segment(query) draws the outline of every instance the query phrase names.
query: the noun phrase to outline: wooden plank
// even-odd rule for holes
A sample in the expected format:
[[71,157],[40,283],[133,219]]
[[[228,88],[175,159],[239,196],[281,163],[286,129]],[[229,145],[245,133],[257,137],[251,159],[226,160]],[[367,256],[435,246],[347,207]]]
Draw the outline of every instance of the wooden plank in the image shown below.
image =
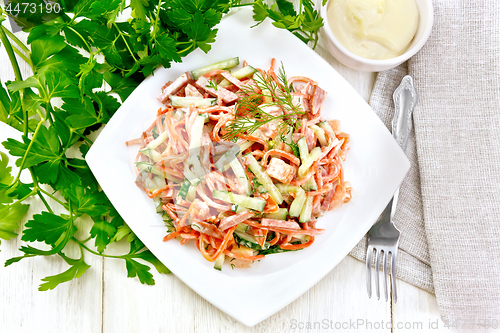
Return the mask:
[[[103,314],[103,331],[135,332],[139,331],[152,332],[266,332],[302,331],[313,332],[340,328],[341,332],[390,332],[387,324],[391,319],[389,303],[367,298],[365,286],[365,268],[362,263],[350,257],[346,257],[338,266],[310,290],[279,312],[252,328],[244,326],[219,310],[198,295],[173,275],[162,275],[155,273],[156,286],[143,286],[135,279],[126,279],[125,265],[121,260],[105,259]],[[115,253],[123,253],[127,246],[122,242],[115,248]],[[307,329],[309,324],[312,329]],[[380,325],[385,325],[383,330]]]
[[440,316],[435,295],[416,287],[401,280],[397,280],[398,302],[393,305],[394,331],[396,333],[425,332],[426,331],[443,331],[448,329],[444,327],[444,323]]

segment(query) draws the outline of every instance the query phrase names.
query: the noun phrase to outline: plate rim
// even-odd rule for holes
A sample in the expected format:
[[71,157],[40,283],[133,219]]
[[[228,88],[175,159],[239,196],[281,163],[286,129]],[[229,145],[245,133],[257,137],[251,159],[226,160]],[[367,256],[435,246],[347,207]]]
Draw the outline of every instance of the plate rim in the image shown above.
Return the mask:
[[[183,272],[177,270],[177,266],[172,266],[172,272],[188,286],[197,293],[220,310],[224,312],[245,325],[251,327],[274,314],[292,302],[303,294],[331,271],[342,259],[320,266],[315,273],[314,278],[310,278],[297,292],[291,293],[282,298],[269,310],[265,312],[255,313],[247,317],[242,317],[234,307],[228,306],[221,303],[219,299],[214,299],[206,289],[196,285],[192,279],[183,279]],[[101,163],[98,152],[100,151],[102,142],[110,135],[114,118],[119,114],[124,114],[124,110],[131,102],[131,96],[139,94],[140,84],[122,105],[102,131],[87,154],[85,159],[97,180],[101,171],[99,168]],[[366,233],[388,203],[393,195],[386,198],[384,206],[381,205],[380,212],[372,211],[368,220],[366,230],[359,230],[355,234],[362,237],[353,237],[348,241],[349,246],[345,246],[341,252],[341,257],[344,258]],[[307,46],[296,39],[297,45],[303,45],[302,51],[307,52],[314,60],[322,63],[321,66],[325,66],[336,73],[336,80],[340,80],[341,83],[354,91],[355,90],[333,67],[314,51]],[[404,153],[394,140],[395,154],[402,159],[403,164],[402,169],[406,169],[398,178],[396,183],[400,185],[410,167],[410,163]],[[219,26],[230,25],[226,22],[235,22],[239,25],[241,21],[245,21],[244,16],[250,16],[250,10],[245,8],[240,10],[229,17],[219,24]],[[151,252],[160,259],[165,254],[159,250],[161,243],[151,247],[146,244]],[[264,22],[259,27],[253,28],[267,29],[271,28],[276,30],[269,22]],[[141,239],[139,235],[145,233],[147,229],[139,229],[129,226]],[[274,34],[290,37],[297,38],[286,31],[278,31]],[[102,182],[101,188],[107,193],[106,187],[109,190],[107,182]],[[381,125],[385,127],[379,118],[373,113],[372,121],[374,118]],[[155,75],[161,75],[160,72],[169,70],[160,68],[155,71]],[[359,98],[369,107],[367,103],[358,94]],[[216,46],[217,40],[212,47]],[[247,25],[244,29],[248,29]],[[116,207],[121,214],[120,210]]]

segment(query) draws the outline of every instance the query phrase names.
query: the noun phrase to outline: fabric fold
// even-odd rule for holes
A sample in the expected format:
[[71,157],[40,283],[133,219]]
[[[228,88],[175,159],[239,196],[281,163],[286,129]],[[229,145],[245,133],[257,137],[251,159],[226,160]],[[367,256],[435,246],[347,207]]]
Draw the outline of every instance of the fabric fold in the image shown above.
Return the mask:
[[[401,231],[397,277],[436,294],[438,304],[443,320],[450,322],[471,322],[479,326],[500,318],[500,80],[500,2],[491,0],[475,1],[459,1],[435,0],[434,4],[435,20],[432,34],[424,47],[406,65],[379,74],[369,103],[385,124],[389,126],[393,113],[392,93],[406,71],[414,77],[419,99],[414,112],[414,130],[406,150],[412,166],[403,183],[395,223]],[[355,257],[364,261],[366,247],[365,238],[350,253]]]

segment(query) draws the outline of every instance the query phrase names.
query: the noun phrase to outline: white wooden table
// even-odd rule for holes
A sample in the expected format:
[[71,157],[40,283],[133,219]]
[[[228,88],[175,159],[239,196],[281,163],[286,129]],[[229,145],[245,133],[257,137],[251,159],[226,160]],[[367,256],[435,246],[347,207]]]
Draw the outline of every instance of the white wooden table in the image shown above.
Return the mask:
[[[3,264],[6,259],[22,254],[18,249],[22,243],[19,238],[2,242],[0,249],[0,332],[11,333],[40,333],[59,332],[86,333],[109,332],[265,332],[325,332],[329,331],[348,332],[437,332],[446,330],[440,318],[435,296],[402,281],[397,281],[399,303],[393,304],[367,298],[365,282],[365,264],[351,257],[347,257],[315,286],[292,303],[274,315],[252,328],[245,327],[204,300],[173,275],[154,274],[156,286],[144,286],[136,279],[127,279],[124,261],[86,256],[86,262],[92,266],[83,277],[61,285],[52,291],[41,292],[37,290],[41,278],[62,272],[68,266],[59,258],[29,258],[5,268]],[[357,72],[339,64],[320,44],[315,50],[346,78],[363,97],[368,100],[376,74]],[[4,49],[0,53],[0,78],[2,82],[15,78]],[[0,140],[19,135],[4,126],[0,126]],[[42,204],[34,198],[30,201],[31,206],[28,217],[42,209]],[[118,244],[110,251],[122,254],[125,250],[125,244]],[[23,77],[31,75],[26,67],[22,67]]]

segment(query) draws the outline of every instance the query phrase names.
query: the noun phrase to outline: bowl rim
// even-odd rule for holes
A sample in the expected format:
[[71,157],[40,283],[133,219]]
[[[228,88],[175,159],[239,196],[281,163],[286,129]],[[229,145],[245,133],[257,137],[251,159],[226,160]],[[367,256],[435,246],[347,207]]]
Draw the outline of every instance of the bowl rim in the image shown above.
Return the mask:
[[[342,45],[333,33],[328,22],[327,11],[328,6],[331,0],[328,0],[324,6],[321,6],[320,14],[324,21],[323,31],[331,42],[334,44],[337,49],[350,58],[361,63],[372,66],[389,66],[395,64],[399,64],[407,60],[420,50],[426,42],[431,33],[434,20],[434,13],[432,0],[420,0],[427,3],[427,9],[424,13],[429,19],[422,36],[419,42],[399,56],[388,59],[376,60],[362,57],[352,52]],[[420,14],[419,23],[420,23],[422,16]],[[418,6],[419,0],[416,0]]]

